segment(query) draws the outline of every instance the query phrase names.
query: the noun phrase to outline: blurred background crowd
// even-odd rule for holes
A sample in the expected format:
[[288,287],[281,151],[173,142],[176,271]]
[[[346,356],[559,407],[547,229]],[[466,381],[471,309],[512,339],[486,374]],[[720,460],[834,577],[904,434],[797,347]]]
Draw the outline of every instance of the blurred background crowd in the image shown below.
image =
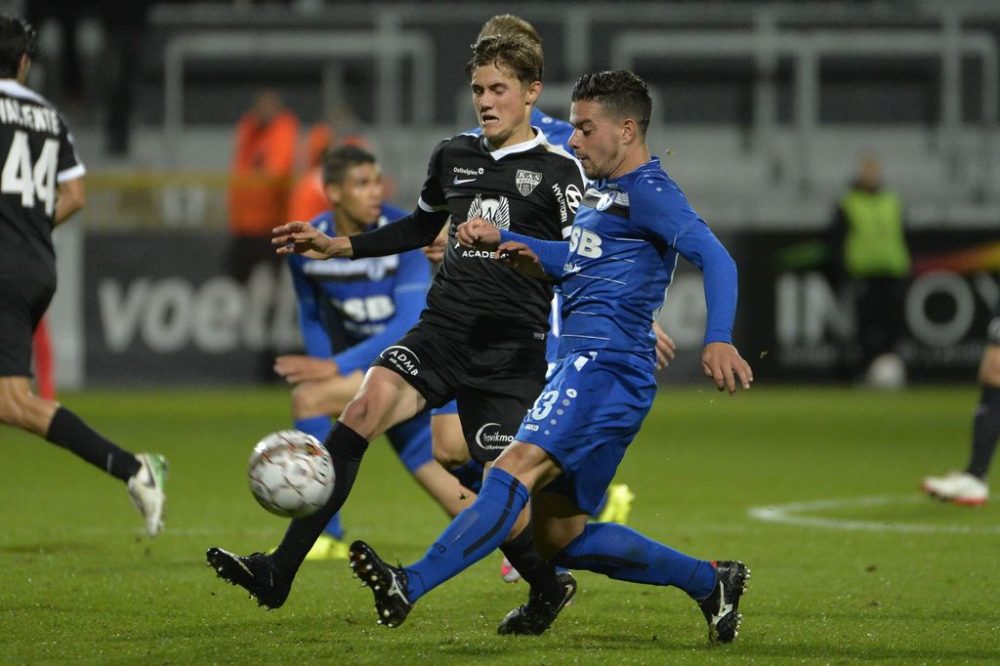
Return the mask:
[[[740,348],[755,362],[759,380],[866,382],[898,387],[907,381],[972,380],[985,342],[986,325],[1000,300],[1000,4],[987,0],[907,0],[803,2],[588,2],[506,3],[502,9],[530,20],[543,36],[546,58],[542,110],[565,119],[573,80],[585,71],[630,68],[649,82],[655,101],[649,141],[706,221],[722,236],[741,268]],[[40,52],[28,83],[63,110],[88,169],[88,207],[58,233],[61,288],[51,313],[57,380],[64,386],[125,383],[226,383],[267,379],[247,354],[270,355],[299,345],[286,272],[272,257],[266,238],[269,228],[288,219],[306,219],[324,206],[315,169],[324,148],[350,142],[375,151],[389,180],[388,200],[407,209],[415,204],[433,144],[476,123],[463,71],[472,39],[498,6],[483,2],[336,2],[329,0],[174,2],[140,0],[0,2],[0,10],[25,15],[39,29]],[[665,381],[696,378],[704,308],[698,276],[680,273],[661,321],[682,351]],[[848,242],[850,228],[877,220],[891,230],[877,257]]]

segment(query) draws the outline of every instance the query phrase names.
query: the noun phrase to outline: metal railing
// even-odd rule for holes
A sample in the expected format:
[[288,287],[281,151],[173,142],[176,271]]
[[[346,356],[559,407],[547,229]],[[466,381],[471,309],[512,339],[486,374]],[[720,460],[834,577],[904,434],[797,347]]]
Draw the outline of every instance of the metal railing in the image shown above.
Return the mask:
[[[380,22],[378,30],[354,32],[262,30],[264,29],[187,34],[175,36],[167,44],[164,57],[164,155],[168,167],[176,167],[177,146],[182,136],[184,121],[184,75],[186,63],[199,58],[242,60],[250,63],[262,60],[300,60],[304,57],[329,58],[334,62],[323,63],[323,90],[335,90],[343,82],[334,80],[343,73],[333,65],[339,60],[369,58],[375,65],[376,116],[374,120],[377,127],[388,127],[401,123],[401,61],[408,58],[412,64],[414,97],[434,88],[434,45],[426,35],[400,31],[391,16]],[[414,124],[432,123],[431,108],[415,99],[412,104]]]

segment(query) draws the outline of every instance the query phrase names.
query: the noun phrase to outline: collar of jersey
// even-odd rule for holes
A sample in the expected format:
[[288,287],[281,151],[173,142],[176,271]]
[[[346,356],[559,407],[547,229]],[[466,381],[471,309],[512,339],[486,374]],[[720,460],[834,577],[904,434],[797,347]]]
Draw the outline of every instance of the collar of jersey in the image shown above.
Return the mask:
[[23,85],[15,79],[9,78],[7,79],[0,79],[0,92],[17,96],[23,98],[28,98],[46,104],[46,100],[39,94]]
[[532,128],[535,132],[535,136],[531,140],[496,150],[491,150],[489,142],[484,135],[482,138],[482,145],[488,151],[495,161],[498,161],[507,155],[524,152],[541,145],[546,142],[544,133],[536,127],[532,126]]
[[632,180],[638,177],[647,170],[661,170],[659,157],[652,157],[651,159],[633,170],[613,179],[604,179],[594,182],[594,186],[598,189],[603,189],[606,187]]

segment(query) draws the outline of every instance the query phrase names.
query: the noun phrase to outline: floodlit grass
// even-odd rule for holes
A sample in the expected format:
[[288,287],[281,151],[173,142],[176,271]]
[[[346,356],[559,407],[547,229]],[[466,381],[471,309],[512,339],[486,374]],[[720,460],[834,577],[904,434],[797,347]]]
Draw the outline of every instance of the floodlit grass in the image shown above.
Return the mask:
[[[370,593],[356,584],[344,562],[305,564],[285,608],[265,613],[240,590],[223,584],[205,564],[204,550],[212,544],[244,552],[272,548],[286,524],[257,507],[246,486],[245,463],[256,439],[289,423],[287,394],[282,390],[97,392],[61,396],[68,405],[104,433],[131,449],[163,451],[171,460],[167,530],[159,539],[147,540],[123,486],[49,444],[10,429],[0,430],[5,462],[0,469],[0,662],[269,663],[478,663],[501,664],[768,662],[848,663],[859,660],[946,664],[1000,659],[1000,614],[995,603],[1000,570],[1000,509],[996,504],[973,510],[916,499],[919,478],[964,465],[977,392],[970,386],[885,394],[847,389],[759,388],[733,399],[708,389],[676,388],[663,392],[617,476],[637,493],[631,525],[699,558],[743,558],[754,570],[741,635],[734,645],[711,649],[697,607],[681,591],[621,583],[583,571],[576,601],[543,638],[496,636],[496,622],[526,596],[526,586],[501,584],[496,554],[423,599],[403,627],[392,631],[376,626]],[[417,559],[445,525],[445,517],[411,480],[383,442],[374,444],[343,515],[351,537],[368,539],[387,557],[407,562]],[[871,496],[886,498],[870,505],[838,504],[797,514],[831,519],[827,528],[755,521],[749,508]],[[900,524],[965,529],[962,533],[898,531]],[[839,530],[839,521],[875,523],[874,529]]]

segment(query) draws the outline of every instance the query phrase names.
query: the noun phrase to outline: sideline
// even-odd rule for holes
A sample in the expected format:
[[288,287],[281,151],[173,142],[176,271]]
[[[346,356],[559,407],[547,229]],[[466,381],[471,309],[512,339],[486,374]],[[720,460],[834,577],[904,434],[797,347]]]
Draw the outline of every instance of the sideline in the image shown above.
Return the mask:
[[[804,502],[796,502],[779,505],[751,507],[747,510],[748,517],[765,522],[850,531],[917,533],[983,534],[1000,534],[1000,526],[938,525],[930,524],[876,521],[805,515],[801,514],[846,508],[888,506],[886,505],[928,503],[935,500],[919,495],[871,496],[848,498],[835,498]],[[957,511],[968,510],[961,507],[954,507]]]

